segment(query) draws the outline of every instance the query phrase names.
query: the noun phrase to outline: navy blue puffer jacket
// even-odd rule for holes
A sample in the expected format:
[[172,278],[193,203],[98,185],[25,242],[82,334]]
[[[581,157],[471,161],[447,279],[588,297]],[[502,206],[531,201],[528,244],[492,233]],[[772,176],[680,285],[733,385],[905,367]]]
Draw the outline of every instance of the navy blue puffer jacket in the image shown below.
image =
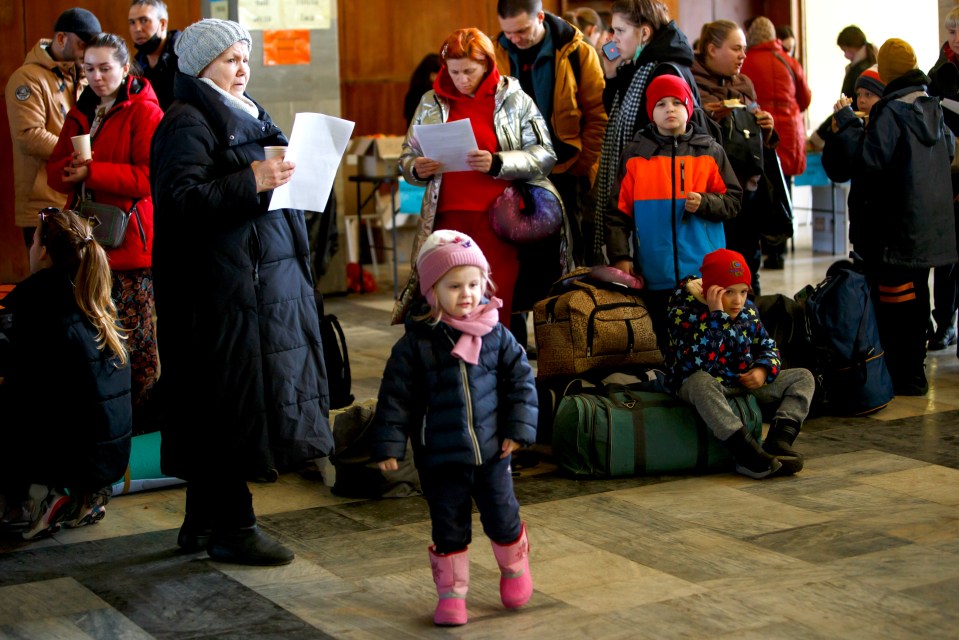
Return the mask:
[[505,327],[499,323],[484,337],[478,365],[470,365],[450,354],[461,333],[443,322],[433,325],[420,321],[407,320],[405,334],[395,345],[385,369],[373,425],[374,441],[373,461],[404,457],[407,437],[412,441],[417,468],[432,467],[447,463],[479,465],[498,455],[503,440],[508,438],[525,446],[535,442],[538,407],[533,375],[524,351]]

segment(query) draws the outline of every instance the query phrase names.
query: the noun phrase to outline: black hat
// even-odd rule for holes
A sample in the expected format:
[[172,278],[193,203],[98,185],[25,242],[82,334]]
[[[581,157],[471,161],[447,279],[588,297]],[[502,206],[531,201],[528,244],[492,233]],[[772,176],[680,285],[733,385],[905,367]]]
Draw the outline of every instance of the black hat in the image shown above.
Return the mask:
[[54,33],[64,32],[65,33],[73,33],[85,42],[89,42],[97,35],[101,32],[101,26],[95,15],[86,9],[78,8],[71,8],[60,14],[54,26]]

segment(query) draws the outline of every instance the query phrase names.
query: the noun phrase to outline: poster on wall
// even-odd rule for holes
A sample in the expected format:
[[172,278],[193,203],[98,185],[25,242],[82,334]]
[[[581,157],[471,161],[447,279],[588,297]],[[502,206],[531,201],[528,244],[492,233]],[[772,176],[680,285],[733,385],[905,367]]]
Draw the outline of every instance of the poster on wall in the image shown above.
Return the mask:
[[264,30],[263,35],[264,44],[263,48],[264,54],[263,62],[264,66],[310,64],[310,35],[308,29],[287,29],[285,30]]
[[238,8],[239,22],[250,31],[283,28],[280,0],[238,0]]
[[210,0],[209,4],[210,10],[210,18],[224,20],[229,20],[229,5],[228,0]]
[[299,29],[329,29],[331,25],[331,0],[238,0],[239,22],[250,31],[274,29],[280,30]]
[[283,0],[284,5],[283,10],[285,28],[292,29],[329,29],[331,24],[331,9],[330,0]]

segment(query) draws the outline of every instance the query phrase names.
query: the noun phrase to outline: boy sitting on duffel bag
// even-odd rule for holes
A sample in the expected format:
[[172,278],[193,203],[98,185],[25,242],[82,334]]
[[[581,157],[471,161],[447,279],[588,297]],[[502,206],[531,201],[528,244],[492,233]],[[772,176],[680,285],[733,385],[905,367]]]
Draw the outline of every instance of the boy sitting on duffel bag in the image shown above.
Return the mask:
[[[720,249],[706,255],[700,268],[701,279],[693,275],[686,277],[674,292],[669,303],[669,326],[670,342],[666,356],[666,387],[693,406],[715,436],[726,444],[735,459],[737,472],[756,479],[798,473],[803,467],[803,457],[791,447],[808,413],[814,390],[814,378],[808,370],[799,368],[782,370],[777,346],[762,325],[755,304],[747,298],[752,275],[743,256],[735,251]],[[743,391],[754,395],[763,408],[775,405],[775,413],[765,442],[761,447],[729,407],[725,397]]]

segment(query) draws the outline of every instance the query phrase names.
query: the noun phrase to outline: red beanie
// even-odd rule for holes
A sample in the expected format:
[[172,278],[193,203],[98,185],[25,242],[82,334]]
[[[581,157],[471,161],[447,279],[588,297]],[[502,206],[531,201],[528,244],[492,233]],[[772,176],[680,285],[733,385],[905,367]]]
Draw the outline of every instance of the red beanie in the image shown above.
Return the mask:
[[751,284],[751,272],[744,258],[740,253],[726,249],[719,249],[706,255],[700,268],[702,276],[702,285],[704,296],[712,285],[716,285],[725,288],[738,284],[746,284],[749,288]]
[[657,102],[665,97],[674,97],[678,99],[685,105],[687,113],[687,119],[692,116],[694,104],[690,87],[682,77],[667,74],[655,77],[649,84],[646,90],[646,108],[649,119],[653,121],[653,111]]

